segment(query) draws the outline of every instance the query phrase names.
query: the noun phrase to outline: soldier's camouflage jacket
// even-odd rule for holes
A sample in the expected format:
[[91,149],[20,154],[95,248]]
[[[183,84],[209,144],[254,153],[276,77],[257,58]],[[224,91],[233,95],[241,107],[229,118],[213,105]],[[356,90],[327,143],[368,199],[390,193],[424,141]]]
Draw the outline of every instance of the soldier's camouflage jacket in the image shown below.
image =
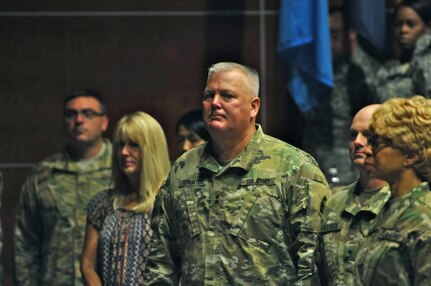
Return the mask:
[[92,164],[86,171],[81,171],[78,165],[70,157],[66,151],[51,156],[37,165],[25,182],[22,188],[19,203],[17,207],[14,241],[14,259],[15,285],[46,285],[71,286],[82,285],[79,263],[83,245],[86,221],[86,206],[90,199],[98,192],[110,187],[111,173],[112,147],[110,142],[105,141],[106,149]]
[[376,219],[370,231],[369,236],[358,254],[356,262],[356,277],[358,277],[357,285],[430,285],[431,279],[431,194],[429,185],[425,182],[404,196],[390,199],[385,207]]
[[154,234],[146,270],[148,285],[178,285],[178,280],[183,285],[292,285],[299,279],[298,285],[308,285],[317,278],[313,253],[316,247],[317,236],[320,226],[320,212],[323,202],[330,193],[326,180],[311,156],[279,140],[263,134],[262,129],[258,126],[257,130],[247,147],[233,160],[222,167],[211,154],[210,143],[196,148],[186,153],[175,162],[167,181],[158,195],[153,213],[153,221]]
[[354,264],[357,253],[362,246],[365,238],[368,234],[372,222],[381,211],[390,196],[390,191],[388,186],[384,187],[361,204],[359,197],[360,193],[359,184],[355,183],[337,192],[331,196],[326,205],[323,213],[322,220],[321,234],[319,238],[319,273],[322,285],[353,285],[355,271]]
[[431,98],[431,32],[426,32],[417,40],[414,52],[413,59],[414,63],[418,65],[423,75],[425,87],[425,91],[422,95],[428,98]]
[[430,98],[431,96],[431,33],[427,32],[420,37],[417,41],[411,62],[403,64],[397,59],[391,60],[385,63],[379,70],[374,78],[373,89],[378,102],[383,102],[390,98],[399,97],[410,97],[417,94]]

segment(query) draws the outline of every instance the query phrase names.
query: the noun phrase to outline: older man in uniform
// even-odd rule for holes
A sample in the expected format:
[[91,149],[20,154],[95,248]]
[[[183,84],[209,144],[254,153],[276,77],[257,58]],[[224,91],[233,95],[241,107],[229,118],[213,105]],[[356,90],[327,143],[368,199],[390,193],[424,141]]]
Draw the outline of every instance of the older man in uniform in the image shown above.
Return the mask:
[[79,261],[83,243],[86,217],[86,206],[89,200],[98,192],[109,187],[110,183],[112,147],[110,142],[101,136],[108,126],[105,103],[102,97],[96,92],[89,90],[73,93],[64,100],[63,112],[65,131],[68,142],[63,152],[54,155],[46,159],[37,165],[23,185],[17,210],[14,243],[14,276],[16,285],[48,285],[69,286],[82,285],[79,268]]
[[320,209],[330,191],[324,176],[310,155],[284,142],[264,134],[261,127],[255,123],[260,106],[258,73],[253,69],[236,63],[217,63],[210,68],[203,98],[203,116],[211,137],[209,142],[185,153],[175,162],[167,181],[158,196],[153,214],[154,234],[146,271],[148,285],[238,285],[246,284],[263,285],[291,285],[296,282],[305,284],[313,282],[317,274],[313,256],[320,224]]

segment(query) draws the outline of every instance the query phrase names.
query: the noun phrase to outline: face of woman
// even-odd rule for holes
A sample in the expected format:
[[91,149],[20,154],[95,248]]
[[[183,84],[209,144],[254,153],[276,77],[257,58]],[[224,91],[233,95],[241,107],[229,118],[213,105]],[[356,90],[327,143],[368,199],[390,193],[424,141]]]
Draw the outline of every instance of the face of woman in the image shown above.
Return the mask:
[[118,153],[117,155],[121,171],[127,176],[139,176],[141,168],[142,154],[141,150],[138,144],[134,142],[130,141],[120,141],[117,151]]
[[195,133],[190,131],[182,124],[180,124],[178,128],[177,141],[178,150],[179,150],[181,154],[187,151],[204,143],[205,143],[205,140],[204,140]]
[[399,9],[397,14],[395,18],[395,36],[397,41],[399,45],[402,50],[410,50],[414,49],[416,43],[419,38],[425,33],[427,28],[425,24],[419,15],[412,8],[405,6],[399,7]]
[[389,183],[393,182],[400,177],[401,172],[405,169],[405,155],[398,149],[393,147],[390,142],[378,137],[373,137],[369,139],[369,145],[366,147],[373,149],[369,153],[365,160],[365,169],[370,177],[384,180]]

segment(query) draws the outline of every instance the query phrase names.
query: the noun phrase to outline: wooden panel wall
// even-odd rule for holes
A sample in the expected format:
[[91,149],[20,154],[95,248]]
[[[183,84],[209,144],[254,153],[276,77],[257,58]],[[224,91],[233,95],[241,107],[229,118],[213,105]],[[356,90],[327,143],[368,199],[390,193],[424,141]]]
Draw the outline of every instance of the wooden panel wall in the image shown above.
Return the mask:
[[264,72],[263,84],[266,104],[262,108],[264,127],[267,133],[288,141],[296,140],[289,136],[289,123],[294,113],[286,113],[288,101],[283,82],[283,76],[276,52],[276,44],[278,28],[278,0],[208,1],[199,0],[119,1],[56,1],[4,1],[0,4],[0,171],[4,174],[5,188],[3,197],[2,220],[4,236],[3,266],[5,271],[6,285],[11,285],[11,249],[14,211],[20,187],[32,164],[63,148],[64,142],[61,120],[61,106],[63,97],[74,89],[89,88],[97,90],[106,97],[111,125],[106,136],[110,137],[115,122],[125,113],[142,110],[152,114],[162,125],[166,133],[172,160],[177,156],[174,129],[177,118],[187,111],[200,107],[202,91],[205,83],[207,67],[212,63],[223,60],[238,61],[252,66]]

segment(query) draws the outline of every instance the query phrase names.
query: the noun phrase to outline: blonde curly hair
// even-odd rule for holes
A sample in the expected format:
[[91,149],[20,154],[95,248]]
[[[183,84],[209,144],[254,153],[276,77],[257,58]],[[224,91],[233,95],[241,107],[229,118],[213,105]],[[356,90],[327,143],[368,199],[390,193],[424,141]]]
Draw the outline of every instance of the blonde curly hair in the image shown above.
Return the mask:
[[369,128],[372,134],[384,138],[388,139],[392,142],[391,146],[397,148],[405,154],[412,154],[417,155],[419,159],[413,166],[419,177],[425,181],[431,180],[431,100],[418,95],[410,98],[395,98],[387,100],[384,104],[374,112]]

